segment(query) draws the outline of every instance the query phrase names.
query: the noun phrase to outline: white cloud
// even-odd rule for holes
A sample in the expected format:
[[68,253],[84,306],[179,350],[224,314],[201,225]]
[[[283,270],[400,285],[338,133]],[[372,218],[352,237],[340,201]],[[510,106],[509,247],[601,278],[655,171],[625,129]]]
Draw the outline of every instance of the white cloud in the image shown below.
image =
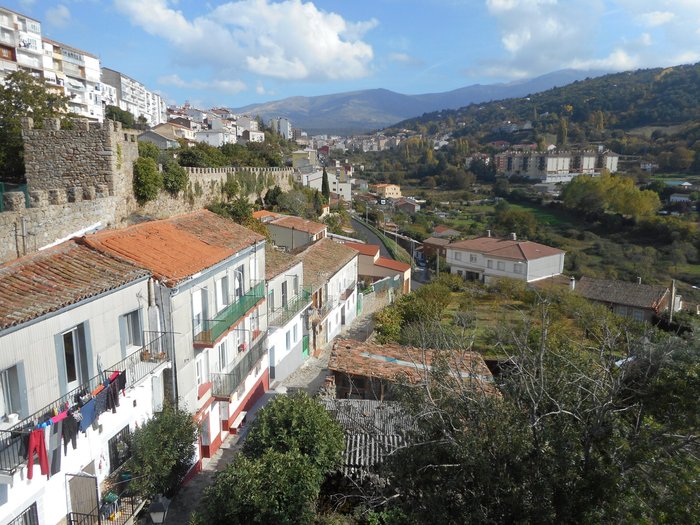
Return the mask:
[[650,27],[654,27],[666,24],[675,18],[675,13],[668,11],[653,11],[651,12],[644,13],[638,16],[638,20],[644,25]]
[[201,90],[215,90],[230,95],[239,93],[246,90],[247,86],[241,80],[213,80],[209,81],[197,80],[186,81],[176,74],[172,74],[158,78],[158,82],[163,85],[169,85],[182,88]]
[[589,69],[620,71],[635,69],[641,64],[638,56],[631,55],[626,51],[622,49],[616,49],[606,57],[599,59],[575,59],[567,66],[574,69],[591,70]]
[[56,27],[67,27],[71,20],[71,14],[69,8],[62,4],[46,9],[45,17],[45,21],[50,25]]
[[320,10],[313,3],[300,0],[285,0],[278,2],[267,0],[240,0],[221,4],[202,16],[189,19],[180,11],[173,8],[167,0],[114,0],[117,8],[128,16],[131,22],[153,35],[159,36],[173,45],[179,56],[193,64],[206,65],[216,68],[244,68],[257,74],[284,79],[349,79],[369,75],[373,52],[372,47],[361,39],[365,33],[377,26],[378,22],[374,19],[350,23],[338,14]]
[[393,62],[407,66],[419,66],[423,65],[423,61],[420,59],[414,56],[404,52],[392,52],[388,54],[388,59]]

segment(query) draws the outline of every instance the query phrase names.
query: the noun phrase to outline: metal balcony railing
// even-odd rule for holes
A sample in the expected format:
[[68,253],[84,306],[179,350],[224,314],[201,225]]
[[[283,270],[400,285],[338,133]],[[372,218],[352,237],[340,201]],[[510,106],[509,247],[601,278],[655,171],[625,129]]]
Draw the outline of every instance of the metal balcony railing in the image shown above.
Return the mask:
[[144,340],[149,342],[122,360],[107,369],[101,374],[96,375],[76,388],[20,421],[7,430],[0,430],[0,472],[13,474],[26,461],[20,454],[20,449],[23,438],[29,433],[39,419],[48,413],[64,411],[66,405],[74,405],[76,394],[83,391],[91,391],[101,384],[114,371],[127,371],[127,389],[137,384],[163,363],[170,360],[163,346],[163,334],[159,332],[144,332]]
[[217,397],[229,398],[244,383],[245,379],[267,353],[266,344],[266,337],[262,336],[257,339],[249,350],[243,351],[243,356],[235,365],[232,371],[228,373],[214,373],[209,376],[212,383],[212,394]]
[[206,319],[202,321],[201,331],[195,334],[194,339],[194,345],[200,347],[213,347],[220,337],[224,334],[252,308],[264,297],[265,285],[263,280],[250,289],[247,293],[239,298],[238,301],[227,306],[212,319]]
[[356,287],[356,283],[354,280],[351,284],[345,291],[341,293],[340,298],[342,301],[346,300],[351,296],[354,291]]
[[302,289],[300,293],[288,300],[287,305],[270,312],[268,320],[268,327],[278,327],[283,326],[297,314],[311,303],[311,292],[306,289]]

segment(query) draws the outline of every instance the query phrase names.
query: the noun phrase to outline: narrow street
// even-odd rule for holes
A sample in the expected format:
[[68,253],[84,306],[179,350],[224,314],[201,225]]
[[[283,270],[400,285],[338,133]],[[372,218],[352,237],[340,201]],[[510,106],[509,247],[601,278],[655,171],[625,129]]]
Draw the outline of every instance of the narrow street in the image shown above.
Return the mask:
[[371,229],[367,228],[364,224],[353,217],[352,222],[353,228],[359,233],[365,237],[368,244],[378,245],[380,248],[380,255],[388,258],[393,259],[393,258],[388,250],[381,240]]

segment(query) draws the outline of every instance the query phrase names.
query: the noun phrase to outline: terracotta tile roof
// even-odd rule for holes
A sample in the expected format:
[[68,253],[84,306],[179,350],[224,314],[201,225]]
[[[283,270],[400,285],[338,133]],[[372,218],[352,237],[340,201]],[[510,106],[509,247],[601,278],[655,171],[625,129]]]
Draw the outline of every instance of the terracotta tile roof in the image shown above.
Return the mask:
[[384,257],[380,257],[375,261],[375,265],[378,266],[402,272],[412,269],[410,265],[405,263]]
[[449,244],[448,248],[475,252],[496,257],[515,260],[533,260],[545,257],[565,253],[561,250],[531,241],[521,241],[504,239],[500,239],[493,237],[480,237],[478,238],[459,241]]
[[349,247],[359,252],[360,254],[372,257],[376,256],[380,251],[380,247],[376,245],[365,244],[361,243],[349,242],[345,242],[344,245]]
[[299,261],[288,253],[282,251],[274,248],[270,245],[266,245],[265,250],[265,278],[268,280],[273,278],[297,264],[299,264]]
[[433,232],[435,232],[441,234],[450,231],[456,231],[455,229],[449,226],[445,225],[438,225],[433,228]]
[[303,261],[304,268],[303,277],[304,285],[316,290],[354,258],[358,256],[357,251],[334,241],[328,238],[323,238],[311,245],[302,248],[296,252],[296,258]]
[[411,383],[421,382],[430,368],[435,357],[440,353],[445,352],[448,357],[450,368],[459,371],[463,378],[473,378],[487,385],[493,382],[493,377],[480,354],[473,352],[441,351],[404,346],[395,343],[383,344],[345,339],[338,339],[330,356],[328,367],[331,371],[392,381],[404,378]]
[[179,282],[194,274],[211,267],[247,247],[264,240],[262,236],[232,221],[205,210],[199,211],[163,220],[141,223],[121,230],[107,230],[85,237],[85,243],[96,249],[128,260],[139,266],[150,270],[156,278],[162,281],[168,286],[174,286]]
[[127,262],[92,249],[75,240],[70,240],[59,245],[10,262],[0,266],[0,329],[4,329],[30,320],[131,282],[146,278],[151,273]]
[[315,235],[326,230],[327,225],[311,221],[295,216],[282,216],[270,222],[273,225],[282,227],[306,232],[311,235]]
[[277,213],[265,210],[260,210],[252,213],[252,218],[266,222],[265,219],[272,220],[281,217],[281,215]]
[[444,246],[450,244],[450,240],[448,239],[439,238],[435,237],[429,237],[423,241],[423,244],[428,244],[440,246]]
[[661,302],[670,292],[667,287],[662,286],[615,280],[606,280],[583,277],[576,283],[575,292],[588,299],[611,304],[616,304],[656,310],[661,306]]

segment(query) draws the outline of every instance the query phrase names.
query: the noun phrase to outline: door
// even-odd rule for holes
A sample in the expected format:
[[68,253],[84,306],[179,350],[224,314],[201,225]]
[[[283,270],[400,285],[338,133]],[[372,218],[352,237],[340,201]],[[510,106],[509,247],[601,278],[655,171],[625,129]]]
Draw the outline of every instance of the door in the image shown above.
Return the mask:
[[346,323],[345,309],[345,305],[344,304],[341,308],[341,325],[345,325]]
[[286,307],[287,306],[288,298],[287,283],[286,281],[282,283],[281,291],[282,297],[282,307]]
[[70,523],[79,523],[87,525],[99,524],[99,513],[97,484],[97,480],[95,476],[82,473],[73,475],[68,473],[66,476],[70,501]]

